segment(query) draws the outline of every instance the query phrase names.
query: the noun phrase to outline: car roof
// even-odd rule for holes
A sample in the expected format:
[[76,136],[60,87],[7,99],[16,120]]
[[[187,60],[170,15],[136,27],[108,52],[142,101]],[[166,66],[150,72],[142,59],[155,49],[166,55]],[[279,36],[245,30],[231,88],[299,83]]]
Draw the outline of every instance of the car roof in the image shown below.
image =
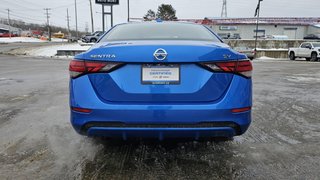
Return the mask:
[[202,24],[192,23],[194,22],[182,21],[163,21],[159,22],[155,21],[143,21],[141,22],[130,22],[118,24],[117,26],[119,25],[123,25],[138,24],[183,24],[198,25],[203,26]]

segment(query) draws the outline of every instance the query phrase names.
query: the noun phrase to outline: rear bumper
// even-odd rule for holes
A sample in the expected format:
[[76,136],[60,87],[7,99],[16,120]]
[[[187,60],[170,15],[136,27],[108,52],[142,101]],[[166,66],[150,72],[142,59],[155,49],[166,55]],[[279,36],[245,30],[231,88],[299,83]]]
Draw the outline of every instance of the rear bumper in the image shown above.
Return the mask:
[[92,136],[101,136],[115,138],[121,138],[126,141],[129,138],[153,138],[157,139],[162,140],[170,138],[191,138],[197,140],[201,138],[216,137],[232,137],[236,135],[234,129],[226,127],[216,128],[196,128],[198,129],[190,128],[157,128],[153,129],[147,128],[104,128],[95,127],[89,129],[87,135]]
[[170,137],[188,137],[197,139],[201,137],[230,137],[243,134],[248,128],[251,122],[251,111],[248,111],[240,113],[233,113],[229,110],[147,110],[94,110],[89,114],[71,111],[71,122],[75,130],[79,133],[85,135],[92,136],[121,137],[126,140],[129,137],[143,137],[158,138],[161,140]]
[[[146,137],[162,139],[172,137],[188,137],[196,139],[202,137],[230,137],[240,135],[246,132],[251,122],[251,111],[236,113],[231,112],[232,109],[252,106],[252,81],[239,76],[235,76],[232,81],[228,89],[220,100],[215,102],[206,102],[190,104],[186,104],[182,103],[178,104],[147,104],[139,103],[135,104],[131,103],[115,103],[102,101],[95,92],[92,86],[88,86],[89,83],[83,78],[80,83],[72,83],[77,80],[71,80],[70,87],[70,107],[86,108],[92,110],[90,113],[82,113],[71,110],[71,122],[75,130],[80,134],[92,136],[119,137],[125,139],[129,137]],[[82,91],[76,91],[74,90],[82,87]]]

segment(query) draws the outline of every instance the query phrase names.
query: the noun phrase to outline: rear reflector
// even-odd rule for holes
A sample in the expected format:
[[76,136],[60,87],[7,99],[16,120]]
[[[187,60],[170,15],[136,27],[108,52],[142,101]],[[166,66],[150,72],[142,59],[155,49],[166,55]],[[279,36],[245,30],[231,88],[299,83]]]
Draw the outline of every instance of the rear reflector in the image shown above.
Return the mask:
[[76,60],[72,60],[70,63],[69,67],[70,75],[73,78],[79,77],[81,75],[91,73],[106,72],[110,72],[123,65],[123,63],[112,62],[108,62],[90,61]]
[[238,113],[245,112],[251,110],[251,107],[247,107],[243,108],[239,108],[230,110],[234,113]]
[[72,107],[71,109],[74,111],[84,113],[89,113],[93,111],[89,109],[80,108]]
[[252,62],[251,64],[250,60],[241,60],[239,61],[235,61],[219,62],[201,63],[201,65],[214,72],[227,72],[239,74],[249,78],[252,76],[252,69],[253,71]]

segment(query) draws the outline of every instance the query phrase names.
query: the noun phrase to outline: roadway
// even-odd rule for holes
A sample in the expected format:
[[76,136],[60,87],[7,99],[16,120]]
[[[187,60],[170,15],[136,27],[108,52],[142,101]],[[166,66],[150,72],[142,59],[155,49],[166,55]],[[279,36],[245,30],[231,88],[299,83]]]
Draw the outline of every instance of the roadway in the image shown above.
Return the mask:
[[68,60],[63,60],[0,55],[0,179],[318,179],[320,175],[320,115],[319,111],[320,107],[320,62],[315,62],[280,60],[282,61],[268,60],[254,61],[254,95],[253,122],[247,133],[230,141],[179,141],[175,140],[162,142],[156,141],[138,141],[132,142],[112,141],[101,139],[97,140],[76,134],[69,122],[68,87]]

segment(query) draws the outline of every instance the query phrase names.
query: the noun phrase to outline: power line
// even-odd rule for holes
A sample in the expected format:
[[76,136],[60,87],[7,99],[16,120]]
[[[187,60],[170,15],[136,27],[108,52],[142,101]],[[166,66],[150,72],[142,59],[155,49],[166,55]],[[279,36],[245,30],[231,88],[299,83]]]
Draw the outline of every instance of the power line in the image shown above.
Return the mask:
[[[41,20],[39,19],[37,19],[29,16],[31,15],[29,14],[24,13],[19,10],[12,10],[11,8],[11,11],[13,14],[22,18],[25,18],[26,17],[31,20],[39,21],[43,22],[42,18]],[[38,15],[37,17],[39,17]]]
[[[40,5],[38,4],[36,4],[36,3],[25,0],[22,0],[22,2],[24,2],[28,4],[31,4],[32,6],[32,4],[37,7],[38,6]],[[31,0],[31,1],[32,1],[33,0]]]
[[19,3],[17,3],[13,1],[5,0],[1,0],[4,1],[9,4],[14,5],[16,8],[17,6],[23,8],[25,11],[26,9],[29,10],[27,9],[32,10],[34,11],[39,9],[34,9],[28,8],[24,6]]
[[[57,9],[69,7],[74,6],[74,3],[70,3],[70,4],[63,5],[51,8],[53,9]],[[79,2],[77,3],[80,4],[87,2],[87,0],[84,0]]]
[[[39,21],[44,22],[42,20],[30,18],[21,16],[11,13],[10,16],[17,17],[18,18],[22,18],[24,20],[37,21],[41,22]],[[0,13],[2,13],[6,15],[7,15],[7,12],[5,12],[5,13],[0,11]],[[10,8],[10,12],[14,12],[11,10]]]

